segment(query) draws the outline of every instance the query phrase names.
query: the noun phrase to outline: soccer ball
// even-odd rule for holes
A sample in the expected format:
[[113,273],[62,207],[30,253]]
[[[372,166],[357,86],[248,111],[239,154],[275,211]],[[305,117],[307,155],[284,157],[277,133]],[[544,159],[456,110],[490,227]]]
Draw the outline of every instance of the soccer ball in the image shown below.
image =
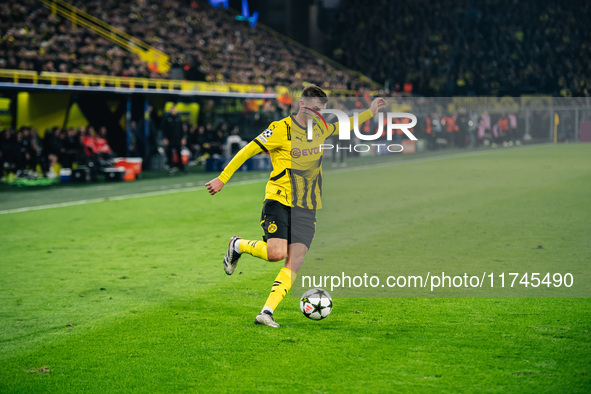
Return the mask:
[[319,288],[314,288],[305,292],[302,297],[300,303],[300,308],[303,314],[308,318],[314,320],[321,320],[327,317],[331,313],[333,304],[331,296],[324,290]]

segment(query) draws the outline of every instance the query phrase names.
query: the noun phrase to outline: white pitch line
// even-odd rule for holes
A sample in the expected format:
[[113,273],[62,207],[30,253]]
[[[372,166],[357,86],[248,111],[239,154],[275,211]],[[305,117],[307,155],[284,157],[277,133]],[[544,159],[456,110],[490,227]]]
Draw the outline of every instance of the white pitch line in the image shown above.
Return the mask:
[[[185,192],[204,190],[206,186],[197,186],[199,187],[180,188],[140,193],[128,194],[117,196],[98,198],[51,204],[29,207],[18,208],[5,210],[0,211],[0,215],[5,214],[24,212],[72,206],[89,204],[110,201],[117,201],[145,197],[155,196]],[[262,178],[253,180],[236,182],[225,186],[227,187],[243,185],[267,181],[267,178]]]
[[[117,196],[82,200],[29,207],[1,210],[0,215],[41,210],[72,206],[89,204],[117,200],[117,201],[136,198],[155,196],[185,192],[204,190],[206,186],[191,187],[170,189],[157,191],[129,194]],[[398,165],[457,158],[460,157],[466,157],[496,152],[506,152],[506,150],[494,150],[481,151],[463,152],[447,155],[432,157],[421,158],[371,165],[370,164],[346,168],[330,170],[330,172],[344,172],[357,171],[372,168],[377,168]],[[262,182],[267,182],[268,178],[264,178],[245,181],[240,181],[226,185],[225,187],[237,186]],[[531,145],[526,147],[541,146],[539,145]],[[527,148],[524,146],[517,149]]]

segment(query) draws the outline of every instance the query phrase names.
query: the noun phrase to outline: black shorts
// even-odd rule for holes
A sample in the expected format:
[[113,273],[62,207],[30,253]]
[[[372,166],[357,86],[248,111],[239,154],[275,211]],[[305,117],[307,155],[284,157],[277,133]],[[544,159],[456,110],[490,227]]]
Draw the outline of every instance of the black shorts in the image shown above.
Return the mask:
[[261,217],[261,225],[265,233],[264,237],[265,241],[272,238],[286,239],[288,244],[297,243],[301,243],[310,248],[315,233],[316,225],[315,210],[310,210],[297,207],[289,207],[284,205],[277,201],[268,199],[264,201]]

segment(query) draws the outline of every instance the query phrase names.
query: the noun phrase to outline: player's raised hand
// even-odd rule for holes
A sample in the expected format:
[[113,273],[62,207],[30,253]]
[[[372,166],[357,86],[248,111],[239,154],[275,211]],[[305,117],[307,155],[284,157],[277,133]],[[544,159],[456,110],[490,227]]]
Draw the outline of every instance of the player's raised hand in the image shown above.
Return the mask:
[[205,184],[209,193],[212,195],[216,194],[218,192],[223,188],[224,184],[220,179],[216,177],[212,180],[208,182]]
[[370,109],[372,111],[373,115],[376,115],[380,110],[384,108],[386,104],[386,100],[383,98],[375,98],[371,104]]

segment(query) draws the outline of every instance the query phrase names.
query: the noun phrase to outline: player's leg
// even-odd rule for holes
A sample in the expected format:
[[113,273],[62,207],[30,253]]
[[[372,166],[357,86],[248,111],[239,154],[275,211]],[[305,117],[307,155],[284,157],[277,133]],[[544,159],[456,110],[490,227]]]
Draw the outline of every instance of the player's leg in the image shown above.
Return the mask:
[[300,243],[296,243],[289,246],[289,253],[285,263],[284,267],[292,272],[294,276],[293,278],[295,281],[295,276],[298,272],[304,262],[304,258],[309,248],[304,244]]
[[287,239],[277,238],[270,238],[267,242],[256,240],[248,240],[240,239],[238,242],[239,253],[246,253],[265,260],[273,262],[283,260],[287,254]]
[[284,259],[287,254],[287,250],[289,231],[289,222],[290,208],[276,201],[270,200],[264,202],[261,218],[261,222],[265,235],[265,241],[261,240],[246,240],[236,236],[232,237],[229,243],[228,249],[224,259],[224,270],[229,276],[233,273],[237,264],[238,260],[243,253],[249,254],[267,261],[279,261]]
[[261,324],[276,328],[280,326],[274,321],[273,316],[274,311],[289,291],[296,277],[297,272],[303,263],[308,247],[301,243],[297,243],[289,245],[286,261],[273,283],[270,293],[261,312],[255,319],[255,324]]
[[303,264],[305,255],[308,250],[307,246],[301,243],[297,243],[289,245],[289,251],[284,265],[273,283],[271,291],[263,309],[272,313],[283,299],[290,289],[302,264]]
[[288,249],[289,228],[290,216],[290,208],[274,200],[266,200],[263,205],[261,217],[261,225],[264,231],[264,237],[265,241],[253,240],[239,240],[236,245],[239,253],[246,253],[251,255],[271,262],[280,261],[286,258]]
[[280,327],[273,319],[273,314],[278,305],[289,291],[304,260],[304,258],[312,242],[315,232],[316,223],[315,220],[315,211],[298,208],[291,208],[290,236],[291,242],[288,248],[288,252],[284,266],[280,271],[273,283],[270,293],[262,311],[255,320],[255,324],[263,324],[274,327]]

